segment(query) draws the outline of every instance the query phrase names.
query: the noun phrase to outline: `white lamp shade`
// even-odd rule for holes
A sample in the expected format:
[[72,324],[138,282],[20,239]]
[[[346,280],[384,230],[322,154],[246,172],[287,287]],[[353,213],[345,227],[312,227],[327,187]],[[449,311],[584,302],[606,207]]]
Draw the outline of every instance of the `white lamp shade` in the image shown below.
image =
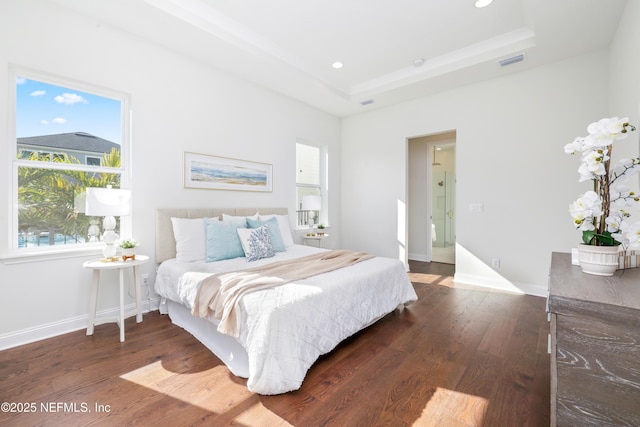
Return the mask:
[[301,209],[307,211],[317,211],[321,210],[321,197],[316,195],[306,195],[308,196],[303,196],[301,205]]
[[125,216],[130,214],[130,204],[131,194],[129,190],[121,189],[87,187],[86,192],[85,214],[88,216]]

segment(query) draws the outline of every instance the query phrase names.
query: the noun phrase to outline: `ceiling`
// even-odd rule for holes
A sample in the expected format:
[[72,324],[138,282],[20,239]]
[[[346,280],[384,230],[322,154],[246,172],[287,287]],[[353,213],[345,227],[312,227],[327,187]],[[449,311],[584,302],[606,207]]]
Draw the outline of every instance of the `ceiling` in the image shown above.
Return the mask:
[[[538,66],[609,47],[627,0],[497,0],[483,9],[475,8],[473,0],[264,0],[53,0],[59,4],[105,24],[114,26],[340,117],[346,116]],[[502,68],[496,61],[524,53],[525,60]],[[336,60],[345,64],[340,70],[331,67]]]

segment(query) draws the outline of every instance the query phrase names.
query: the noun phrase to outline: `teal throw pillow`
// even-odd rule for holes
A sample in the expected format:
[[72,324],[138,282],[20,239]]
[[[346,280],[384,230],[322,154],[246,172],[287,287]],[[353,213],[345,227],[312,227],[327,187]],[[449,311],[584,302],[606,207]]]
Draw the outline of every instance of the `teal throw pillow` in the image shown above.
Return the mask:
[[205,219],[206,241],[206,261],[210,262],[241,257],[245,256],[237,230],[241,225],[232,223],[217,221],[209,221]]

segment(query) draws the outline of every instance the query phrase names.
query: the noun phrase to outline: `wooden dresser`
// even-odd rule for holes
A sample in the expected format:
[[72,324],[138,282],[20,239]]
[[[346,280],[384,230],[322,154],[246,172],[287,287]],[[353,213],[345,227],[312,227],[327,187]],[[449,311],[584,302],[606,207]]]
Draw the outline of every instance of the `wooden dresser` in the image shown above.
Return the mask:
[[640,426],[640,268],[617,271],[613,277],[600,277],[582,273],[579,267],[571,265],[571,255],[567,253],[553,253],[550,271],[548,306],[550,320],[551,358],[551,426]]

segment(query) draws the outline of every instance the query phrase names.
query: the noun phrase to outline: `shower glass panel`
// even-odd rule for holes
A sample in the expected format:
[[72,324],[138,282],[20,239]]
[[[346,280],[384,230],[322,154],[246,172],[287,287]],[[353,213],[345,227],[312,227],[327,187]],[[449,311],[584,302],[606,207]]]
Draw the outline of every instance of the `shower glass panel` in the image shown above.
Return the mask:
[[432,246],[442,248],[450,246],[455,243],[455,177],[453,173],[444,171],[444,172],[433,172],[432,205]]

